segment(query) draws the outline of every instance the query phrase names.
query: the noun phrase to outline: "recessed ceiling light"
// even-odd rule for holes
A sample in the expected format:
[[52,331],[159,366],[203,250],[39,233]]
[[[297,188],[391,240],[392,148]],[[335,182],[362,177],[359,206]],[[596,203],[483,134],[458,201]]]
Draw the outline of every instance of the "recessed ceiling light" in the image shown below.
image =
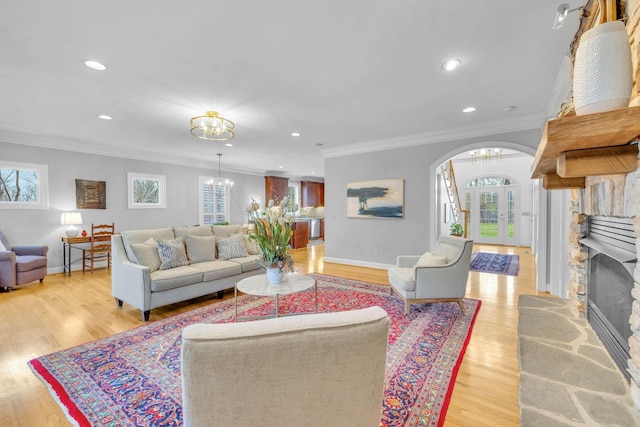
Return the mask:
[[98,115],[97,117],[103,120],[112,120],[112,117],[107,115],[101,114],[102,115]]
[[283,169],[285,167],[281,165],[277,167],[280,169]]
[[476,108],[474,107],[467,107],[462,110],[465,113],[470,113],[476,111]]
[[298,132],[293,132],[292,131],[291,136],[296,137],[300,136],[301,134]]
[[99,62],[91,60],[87,60],[89,61],[85,61],[85,65],[90,68],[95,70],[102,71],[106,70],[107,67],[103,64]]
[[448,71],[451,71],[455,69],[461,65],[461,61],[457,59],[453,59],[446,61],[442,66],[442,68]]
[[231,143],[227,143],[229,142],[225,143],[225,146],[229,147],[233,147],[233,144]]
[[316,172],[311,172],[311,174],[316,174]]

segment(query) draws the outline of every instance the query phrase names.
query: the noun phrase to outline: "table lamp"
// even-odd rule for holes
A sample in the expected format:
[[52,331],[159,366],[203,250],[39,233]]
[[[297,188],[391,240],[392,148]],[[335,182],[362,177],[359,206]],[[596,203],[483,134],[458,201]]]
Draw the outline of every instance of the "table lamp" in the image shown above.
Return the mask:
[[61,214],[61,225],[69,225],[65,232],[68,237],[73,237],[77,236],[79,232],[79,228],[74,225],[82,225],[82,220],[81,213],[77,212],[67,212]]

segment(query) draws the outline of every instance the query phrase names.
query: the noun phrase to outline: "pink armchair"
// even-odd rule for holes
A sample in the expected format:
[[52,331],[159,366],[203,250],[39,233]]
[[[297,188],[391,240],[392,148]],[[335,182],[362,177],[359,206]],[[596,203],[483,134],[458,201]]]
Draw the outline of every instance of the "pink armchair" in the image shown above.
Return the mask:
[[10,292],[14,286],[29,283],[38,280],[42,282],[47,273],[47,258],[48,246],[12,246],[3,234],[0,230],[0,288],[4,288]]

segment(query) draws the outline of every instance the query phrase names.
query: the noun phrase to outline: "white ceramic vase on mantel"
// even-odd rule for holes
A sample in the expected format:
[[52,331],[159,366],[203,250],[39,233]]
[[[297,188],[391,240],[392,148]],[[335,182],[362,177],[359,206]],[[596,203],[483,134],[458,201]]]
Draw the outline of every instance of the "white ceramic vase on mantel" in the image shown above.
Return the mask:
[[629,38],[624,25],[622,21],[610,21],[596,26],[585,32],[581,37],[575,58],[573,82],[573,96],[576,115],[582,115],[608,111],[628,106],[632,88],[632,64]]

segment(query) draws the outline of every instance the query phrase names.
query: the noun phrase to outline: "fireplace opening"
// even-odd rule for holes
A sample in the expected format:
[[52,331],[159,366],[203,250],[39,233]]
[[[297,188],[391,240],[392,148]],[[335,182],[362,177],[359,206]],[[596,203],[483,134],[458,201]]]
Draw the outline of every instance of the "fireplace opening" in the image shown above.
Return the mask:
[[625,377],[630,381],[630,374],[626,368],[630,357],[628,340],[632,334],[629,321],[632,313],[632,306],[634,299],[631,293],[634,286],[633,270],[636,262],[635,243],[635,234],[632,220],[628,218],[598,217],[590,217],[588,237],[579,242],[589,247],[589,263],[587,285],[587,317],[590,324]]

